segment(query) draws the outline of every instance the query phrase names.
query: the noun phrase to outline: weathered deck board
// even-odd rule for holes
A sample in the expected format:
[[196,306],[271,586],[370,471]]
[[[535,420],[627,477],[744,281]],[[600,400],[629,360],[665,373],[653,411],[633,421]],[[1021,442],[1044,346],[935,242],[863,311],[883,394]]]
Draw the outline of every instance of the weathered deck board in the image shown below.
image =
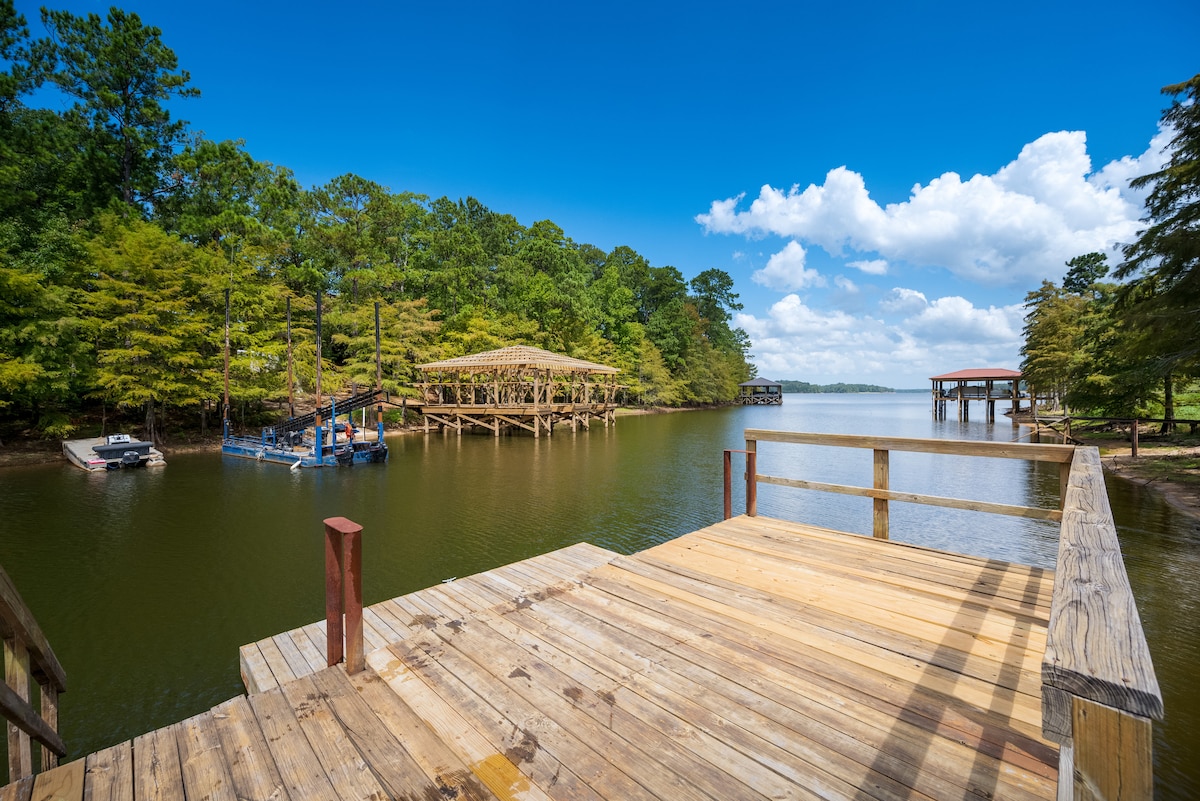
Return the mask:
[[[434,621],[465,618],[495,603],[472,592],[458,592],[456,580],[363,608],[365,651],[377,650],[406,637]],[[243,646],[240,650],[240,669],[247,692],[262,692],[314,673],[325,667],[325,622],[319,621]],[[546,570],[534,568],[532,573],[510,570],[508,565],[486,573],[497,573],[493,581],[510,585],[501,595],[504,600],[559,580],[577,580],[581,575],[613,558],[613,553],[586,543],[582,543],[526,560],[531,566],[546,562]]]
[[[349,678],[341,666],[324,669],[324,625],[317,623],[242,648],[248,686],[269,688],[42,775],[45,801],[209,798],[285,801],[455,797],[474,801],[576,799],[929,799],[986,797],[1033,801],[1055,798],[1058,748],[1041,737],[1039,690],[1051,577],[1050,572],[762,519],[736,518],[625,558],[586,544],[378,603],[369,614],[371,642],[389,641],[367,655],[368,669]],[[0,788],[0,799],[30,801],[32,784]]]

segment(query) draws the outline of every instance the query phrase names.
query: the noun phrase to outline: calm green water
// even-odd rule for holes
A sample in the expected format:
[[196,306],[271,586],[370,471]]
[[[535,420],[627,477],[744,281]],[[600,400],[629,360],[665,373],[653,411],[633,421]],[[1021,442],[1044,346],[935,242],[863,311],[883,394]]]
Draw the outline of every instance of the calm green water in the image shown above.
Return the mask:
[[[391,438],[388,465],[299,471],[211,454],[170,455],[165,469],[90,475],[69,466],[0,469],[0,559],[41,623],[69,675],[62,705],[62,732],[73,754],[84,754],[205,710],[239,693],[238,646],[323,617],[323,518],[342,514],[364,525],[364,585],[367,604],[585,540],[627,554],[719,520],[721,513],[721,450],[741,447],[745,427],[1003,440],[1015,437],[1011,423],[931,421],[927,396],[787,396],[784,407],[759,407],[622,418],[616,427],[535,440],[528,436],[414,435]],[[1159,798],[1189,798],[1200,777],[1192,756],[1200,743],[1200,693],[1191,675],[1200,661],[1200,635],[1194,622],[1200,599],[1200,533],[1196,524],[1143,489],[1110,479],[1110,495],[1166,704],[1168,720],[1155,728]],[[1051,504],[1057,499],[1057,469],[1007,460],[973,460],[893,453],[893,489],[1022,504]],[[894,503],[892,538],[1052,567],[1056,550],[1057,526]],[[844,483],[871,483],[871,453],[767,444],[760,447],[760,472]],[[871,505],[866,500],[761,486],[759,512],[869,534]]]

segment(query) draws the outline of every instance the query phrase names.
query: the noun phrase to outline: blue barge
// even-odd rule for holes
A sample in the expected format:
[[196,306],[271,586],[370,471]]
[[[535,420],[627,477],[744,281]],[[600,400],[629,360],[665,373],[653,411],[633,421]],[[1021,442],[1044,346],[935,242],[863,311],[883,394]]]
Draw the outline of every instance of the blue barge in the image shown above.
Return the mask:
[[[355,395],[339,404],[334,400],[311,414],[291,418],[275,426],[263,428],[259,438],[232,435],[226,420],[221,452],[226,455],[288,465],[293,469],[383,462],[387,460],[388,449],[383,437],[382,404],[388,400],[383,391],[373,390]],[[349,414],[372,404],[377,401],[380,406],[375,439],[370,441],[364,434],[361,440],[352,422],[336,422],[337,414]],[[321,425],[322,420],[334,421],[329,427]]]

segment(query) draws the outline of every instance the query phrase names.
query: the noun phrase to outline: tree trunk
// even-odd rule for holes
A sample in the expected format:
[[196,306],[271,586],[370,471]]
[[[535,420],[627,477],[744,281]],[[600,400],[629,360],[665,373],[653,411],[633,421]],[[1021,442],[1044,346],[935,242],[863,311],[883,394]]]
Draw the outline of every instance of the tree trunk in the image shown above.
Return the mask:
[[146,402],[146,414],[144,424],[144,440],[157,444],[157,438],[155,408],[153,399]]
[[1175,416],[1173,390],[1173,373],[1168,373],[1164,378],[1164,420],[1159,434],[1172,434],[1175,426],[1174,422]]

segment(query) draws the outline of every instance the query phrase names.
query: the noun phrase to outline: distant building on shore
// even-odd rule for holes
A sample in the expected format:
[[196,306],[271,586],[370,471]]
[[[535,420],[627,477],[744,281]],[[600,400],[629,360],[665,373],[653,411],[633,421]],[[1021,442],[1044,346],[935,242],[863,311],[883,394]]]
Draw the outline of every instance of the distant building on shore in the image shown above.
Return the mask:
[[742,405],[782,405],[782,384],[757,377],[756,379],[739,384],[740,393],[739,400]]
[[1002,368],[974,368],[960,370],[942,375],[931,377],[933,405],[933,415],[935,419],[945,419],[947,401],[957,402],[959,421],[969,420],[969,405],[972,400],[984,401],[987,421],[995,421],[995,404],[997,400],[1011,399],[1011,412],[1020,412],[1020,399],[1027,396],[1022,392],[1020,386],[1022,374],[1018,371]]

